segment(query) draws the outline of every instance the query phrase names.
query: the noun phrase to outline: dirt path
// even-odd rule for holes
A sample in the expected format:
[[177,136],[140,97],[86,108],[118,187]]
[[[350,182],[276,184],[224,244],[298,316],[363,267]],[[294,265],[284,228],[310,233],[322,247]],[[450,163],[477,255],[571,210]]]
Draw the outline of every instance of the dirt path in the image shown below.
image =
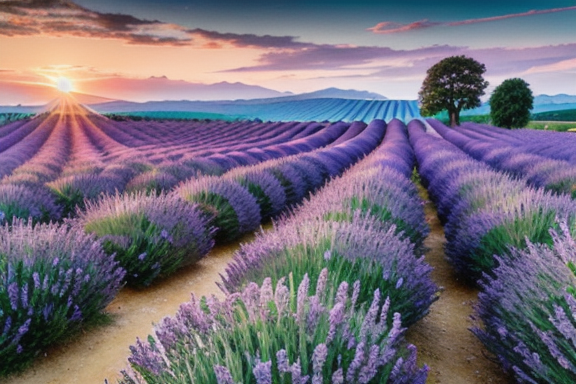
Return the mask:
[[[115,383],[121,369],[126,368],[129,346],[135,343],[137,337],[144,339],[152,332],[152,323],[158,322],[165,316],[174,315],[181,303],[189,300],[191,291],[198,295],[221,294],[215,283],[220,280],[219,276],[232,258],[233,254],[239,247],[239,242],[230,245],[215,247],[207,256],[195,265],[183,269],[167,279],[144,290],[124,288],[113,302],[107,307],[107,311],[113,315],[113,324],[97,327],[86,333],[82,334],[67,344],[50,349],[20,376],[10,378],[2,384],[103,384],[106,377],[110,383]],[[252,241],[253,235],[246,235],[240,242]]]
[[[422,320],[410,328],[407,334],[407,340],[418,348],[418,359],[420,364],[425,363],[430,367],[430,371],[427,383],[432,384],[508,384],[512,382],[505,375],[497,364],[488,360],[483,354],[484,348],[480,341],[468,330],[473,325],[469,317],[473,311],[473,306],[477,299],[478,291],[467,286],[458,281],[444,255],[443,246],[445,241],[443,228],[438,219],[435,208],[431,202],[427,202],[425,208],[426,216],[431,228],[431,232],[425,243],[429,250],[426,255],[426,260],[434,269],[432,276],[438,285],[444,288],[439,300],[432,305],[430,313]],[[423,189],[422,194],[426,200],[428,195]]]

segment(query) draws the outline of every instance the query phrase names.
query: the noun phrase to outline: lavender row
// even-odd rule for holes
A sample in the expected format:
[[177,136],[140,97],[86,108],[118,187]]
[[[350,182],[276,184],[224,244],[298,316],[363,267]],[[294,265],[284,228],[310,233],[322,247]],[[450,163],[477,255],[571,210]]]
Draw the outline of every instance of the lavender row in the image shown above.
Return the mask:
[[[217,154],[202,158],[181,159],[176,162],[169,162],[156,166],[145,163],[118,162],[109,165],[100,173],[71,175],[52,182],[49,186],[56,194],[64,210],[64,215],[74,213],[74,207],[78,205],[82,206],[84,200],[94,200],[103,193],[113,193],[117,190],[121,192],[125,190],[129,193],[143,191],[150,192],[154,189],[158,192],[171,190],[182,181],[195,177],[201,174],[220,175],[227,171],[236,167],[256,164],[260,162],[302,152],[306,152],[330,143],[342,134],[347,125],[333,124],[325,129],[301,139],[293,140],[287,143],[274,146],[263,147],[259,152],[257,148],[243,152],[231,152],[227,154]],[[114,171],[119,166],[122,173],[118,174]]]
[[[15,143],[2,152],[0,152],[0,164],[2,164],[2,168],[0,168],[0,179],[11,173],[14,169],[23,164],[35,154],[48,138],[54,127],[54,124],[58,121],[58,116],[51,116],[42,121],[40,125],[24,138],[20,139]],[[36,120],[32,120],[31,124]]]
[[521,249],[527,247],[527,241],[552,245],[552,240],[548,229],[557,227],[558,218],[574,223],[576,215],[576,206],[569,196],[557,196],[542,190],[527,187],[523,181],[512,178],[508,175],[494,171],[487,165],[471,158],[446,140],[434,137],[426,133],[421,122],[414,120],[408,124],[410,140],[414,147],[423,183],[428,189],[431,198],[437,206],[440,219],[445,225],[446,244],[445,249],[447,257],[463,279],[474,284],[481,278],[483,273],[489,273],[498,265],[493,255],[504,257],[510,254],[509,247],[514,246]]
[[337,176],[345,169],[376,147],[384,134],[383,122],[374,122],[361,133],[345,143],[306,154],[288,157],[263,163],[257,166],[240,168],[223,176],[207,176],[199,177],[179,186],[173,193],[156,195],[143,193],[109,194],[102,198],[87,202],[86,209],[77,209],[77,224],[89,233],[95,234],[109,254],[115,254],[122,267],[127,270],[126,279],[130,285],[147,286],[157,279],[167,276],[180,267],[194,262],[205,256],[216,242],[232,241],[245,233],[253,231],[265,220],[302,201],[306,195],[320,187],[331,177]]
[[537,154],[549,158],[568,161],[574,165],[576,162],[576,155],[573,149],[576,144],[576,136],[568,132],[562,132],[548,131],[529,129],[519,129],[509,130],[496,127],[472,123],[463,123],[460,131],[466,134],[475,133],[479,133],[499,140],[511,144],[525,152]]
[[[160,383],[177,376],[181,381],[224,383],[254,382],[259,383],[299,383],[312,381],[317,383],[396,382],[425,383],[428,368],[417,369],[414,346],[403,347],[403,325],[411,324],[426,313],[428,307],[436,298],[436,287],[429,278],[430,268],[416,254],[413,243],[395,233],[395,226],[367,210],[345,208],[346,196],[319,209],[330,190],[333,197],[342,184],[337,177],[290,215],[281,219],[273,231],[259,234],[254,242],[243,245],[228,268],[222,284],[227,296],[222,302],[212,298],[195,298],[182,305],[175,318],[164,318],[146,342],[138,340],[129,359],[132,368],[123,372],[123,383]],[[395,156],[409,164],[413,158],[408,151],[404,157],[401,150],[410,150],[402,123],[392,122],[381,148],[347,172],[341,179],[349,183],[360,181],[353,176],[371,170],[389,170],[385,163]],[[422,209],[419,199],[403,203],[415,210]],[[393,169],[393,176],[408,177]],[[397,152],[388,156],[393,147]],[[381,175],[373,172],[374,180]],[[335,213],[328,216],[318,212]]]
[[[342,275],[330,277],[334,281],[340,281],[347,273],[342,271],[363,270],[362,281],[373,281],[373,285],[390,294],[402,296],[402,300],[392,300],[392,304],[401,308],[405,324],[412,324],[427,313],[427,309],[434,299],[435,289],[427,277],[430,270],[421,259],[422,243],[429,230],[425,221],[423,209],[416,188],[409,178],[386,164],[394,158],[400,163],[411,163],[413,159],[403,123],[394,119],[388,126],[384,142],[374,153],[340,177],[333,180],[289,216],[276,223],[275,230],[259,236],[256,241],[244,246],[227,269],[227,275],[223,280],[223,287],[230,292],[237,290],[249,282],[271,275],[274,282],[291,272],[300,279],[307,272],[313,282],[321,269],[331,263],[338,267],[330,270]],[[364,266],[342,266],[343,263],[361,264],[366,261]],[[382,273],[390,273],[389,277],[382,281]],[[325,253],[335,256],[326,257]]]
[[244,233],[252,231],[258,227],[263,219],[274,216],[283,209],[301,202],[308,194],[318,189],[330,178],[341,174],[343,170],[374,149],[384,137],[385,122],[375,120],[358,135],[343,143],[307,154],[284,157],[278,160],[269,161],[253,167],[242,168],[219,177],[210,176],[197,178],[179,186],[175,192],[186,200],[198,203],[205,208],[207,212],[215,212],[215,225],[218,229],[217,237],[222,241],[232,240]]
[[445,126],[437,120],[429,119],[428,123],[444,138],[457,146],[476,160],[483,161],[498,171],[504,171],[517,178],[524,178],[526,183],[537,188],[543,188],[557,193],[566,194],[576,197],[576,165],[564,160],[551,159],[534,153],[535,145],[528,149],[523,146],[515,146],[492,140],[484,140],[474,139],[460,132]]

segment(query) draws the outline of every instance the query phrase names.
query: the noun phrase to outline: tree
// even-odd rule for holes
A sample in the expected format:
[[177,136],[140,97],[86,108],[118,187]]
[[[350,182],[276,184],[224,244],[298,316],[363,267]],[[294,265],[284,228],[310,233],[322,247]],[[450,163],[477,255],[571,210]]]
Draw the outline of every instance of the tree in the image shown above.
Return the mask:
[[528,84],[522,79],[518,78],[506,79],[503,83],[496,87],[491,96],[489,102],[491,110],[490,114],[493,124],[500,127],[513,128],[525,127],[530,119],[530,112],[533,107],[533,96]]
[[482,76],[486,70],[485,65],[478,62],[471,58],[462,55],[445,58],[428,69],[426,77],[419,92],[419,101],[421,105],[421,115],[430,116],[447,109],[450,118],[450,123],[452,127],[459,125],[460,110],[475,108],[481,105],[480,96],[484,95],[484,91],[488,84]]

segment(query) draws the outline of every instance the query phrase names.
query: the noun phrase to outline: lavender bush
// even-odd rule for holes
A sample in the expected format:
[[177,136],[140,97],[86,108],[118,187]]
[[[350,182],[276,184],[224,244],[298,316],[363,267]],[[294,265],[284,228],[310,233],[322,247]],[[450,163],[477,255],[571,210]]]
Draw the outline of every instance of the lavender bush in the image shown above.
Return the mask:
[[29,219],[35,222],[42,222],[55,221],[60,219],[62,211],[49,191],[39,186],[34,188],[24,185],[19,185],[5,184],[0,186],[0,225],[6,223],[11,223],[14,217],[24,219]]
[[496,356],[506,370],[512,373],[519,383],[576,383],[576,280],[574,264],[576,260],[576,245],[564,227],[565,232],[563,236],[554,235],[554,248],[530,243],[524,250],[512,249],[511,257],[499,259],[500,266],[494,270],[494,277],[485,276],[476,310],[476,316],[482,323],[473,329],[474,334],[481,340],[488,350]]
[[504,199],[491,201],[489,205],[449,227],[447,234],[446,254],[459,273],[472,283],[478,280],[483,273],[489,273],[497,264],[493,256],[497,255],[502,256],[508,255],[510,245],[521,249],[527,246],[527,241],[551,245],[552,241],[549,230],[556,227],[556,221],[561,217],[572,225],[576,218],[576,208],[570,198],[566,196],[554,196],[541,190],[533,190],[527,189],[515,195],[505,196]]
[[382,294],[390,297],[392,310],[403,314],[403,321],[406,326],[411,325],[428,313],[429,307],[436,299],[437,288],[430,278],[431,267],[425,263],[423,257],[416,257],[413,244],[396,236],[394,226],[385,229],[373,218],[356,215],[351,222],[328,222],[321,219],[304,221],[299,216],[295,216],[292,221],[278,226],[272,231],[260,234],[255,241],[243,245],[227,268],[222,285],[227,292],[237,291],[251,282],[261,282],[264,277],[271,277],[273,284],[292,273],[297,280],[308,274],[313,286],[317,281],[323,268],[328,268],[328,279],[336,284],[345,281],[361,280],[365,289],[361,291],[357,302],[361,304],[371,300],[371,295],[375,289],[379,289]]
[[43,349],[79,327],[82,323],[91,319],[105,308],[121,287],[124,271],[112,257],[104,253],[100,244],[91,236],[84,234],[81,230],[53,224],[42,224],[34,225],[16,219],[11,226],[0,226],[0,331],[0,376],[21,369]]
[[212,225],[217,228],[216,241],[231,241],[243,234],[255,230],[261,223],[260,208],[255,197],[245,188],[236,181],[220,177],[207,176],[198,179],[192,180],[178,187],[176,193],[187,201],[198,204],[201,209],[207,213],[213,215]]
[[174,188],[180,181],[173,175],[166,172],[156,170],[152,170],[138,175],[128,182],[125,188],[125,192],[132,193],[142,191],[147,194],[154,194],[158,195],[165,191],[168,191]]
[[[130,369],[123,372],[122,384],[147,383],[255,383],[259,384],[292,383],[425,383],[428,369],[425,365],[421,370],[416,365],[416,350],[414,346],[402,347],[403,331],[400,314],[389,312],[390,299],[383,299],[378,289],[374,293],[369,309],[357,309],[355,301],[361,286],[358,280],[351,289],[346,281],[337,288],[330,287],[325,269],[313,295],[309,295],[311,283],[306,274],[296,290],[294,278],[280,280],[274,289],[270,279],[265,279],[261,287],[252,282],[241,292],[229,295],[222,302],[213,297],[197,299],[193,294],[191,301],[182,305],[174,318],[166,318],[156,327],[154,336],[149,336],[148,342],[137,341],[131,348]],[[333,305],[327,306],[322,304],[325,295],[331,295]]]
[[286,200],[286,194],[284,188],[278,179],[265,169],[253,167],[240,168],[227,173],[226,177],[232,178],[236,180],[243,186],[255,197],[260,208],[260,212],[262,221],[277,215],[287,207]]
[[193,263],[205,256],[214,245],[214,229],[210,227],[211,217],[207,216],[198,206],[184,201],[174,195],[161,194],[148,196],[142,193],[135,194],[110,195],[96,202],[88,202],[86,210],[78,212],[77,224],[87,232],[96,235],[102,242],[107,253],[115,256],[115,258],[126,271],[126,280],[129,284],[139,286],[148,286],[157,278],[169,275],[181,266]]
[[107,176],[100,174],[81,174],[77,175],[61,178],[47,184],[54,194],[57,202],[63,209],[63,216],[69,216],[75,213],[77,208],[84,209],[86,201],[93,201],[99,198],[104,194],[113,194],[121,188],[123,184],[121,179],[113,176]]

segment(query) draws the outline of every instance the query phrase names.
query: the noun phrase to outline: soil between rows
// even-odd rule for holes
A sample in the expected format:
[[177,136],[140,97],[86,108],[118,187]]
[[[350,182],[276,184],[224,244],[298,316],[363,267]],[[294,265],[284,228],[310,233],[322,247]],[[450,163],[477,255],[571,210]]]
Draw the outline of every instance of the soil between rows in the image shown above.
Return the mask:
[[407,341],[417,347],[419,364],[427,364],[430,368],[427,384],[508,384],[512,382],[497,364],[486,357],[487,353],[484,347],[469,329],[473,324],[470,316],[473,312],[473,307],[477,300],[478,290],[470,287],[459,281],[445,257],[444,250],[444,230],[437,216],[435,207],[428,199],[427,192],[421,188],[421,195],[426,201],[425,207],[426,219],[430,226],[431,231],[424,244],[428,249],[425,259],[433,268],[432,277],[438,286],[443,287],[440,297],[432,306],[429,314],[409,329],[407,333]]

